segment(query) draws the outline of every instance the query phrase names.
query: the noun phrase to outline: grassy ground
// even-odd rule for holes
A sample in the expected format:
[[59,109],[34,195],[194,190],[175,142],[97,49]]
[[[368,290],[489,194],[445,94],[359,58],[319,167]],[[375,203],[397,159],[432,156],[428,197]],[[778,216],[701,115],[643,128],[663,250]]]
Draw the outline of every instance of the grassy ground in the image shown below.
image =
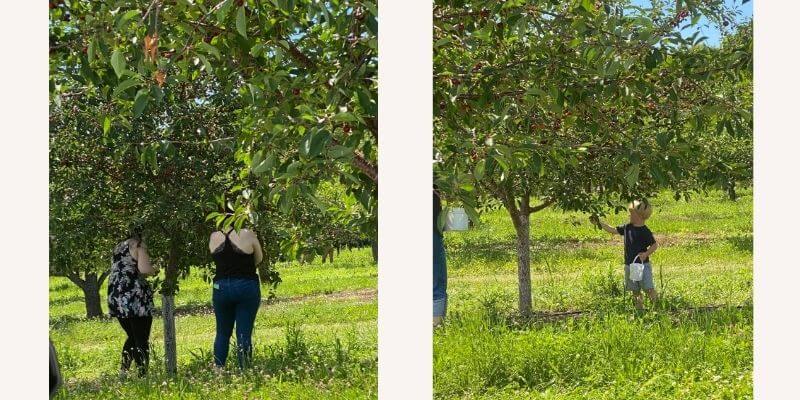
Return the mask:
[[[534,309],[542,313],[537,319],[522,320],[513,314],[517,296],[514,230],[505,210],[492,211],[482,217],[483,224],[471,231],[447,233],[449,314],[446,325],[434,333],[434,387],[436,399],[462,398],[471,399],[617,399],[640,398],[677,399],[752,399],[752,193],[747,191],[741,199],[732,203],[721,193],[712,193],[684,202],[674,202],[668,192],[653,200],[655,212],[648,224],[662,246],[652,257],[655,283],[663,302],[658,309],[634,316],[630,296],[622,292],[622,238],[594,229],[583,214],[547,210],[533,215],[531,230]],[[619,214],[605,218],[613,226],[627,221],[627,215]],[[568,311],[582,312],[568,316],[557,314]]]
[[[115,399],[119,398],[198,399],[359,399],[377,398],[377,267],[372,261],[369,249],[342,252],[334,264],[286,264],[278,266],[283,280],[274,303],[262,305],[256,320],[254,336],[254,369],[243,372],[236,371],[234,350],[229,359],[229,369],[219,374],[210,369],[215,328],[210,287],[196,272],[183,282],[176,298],[176,321],[179,375],[169,379],[163,372],[163,331],[160,317],[154,318],[151,342],[154,348],[151,363],[151,372],[147,378],[130,378],[122,383],[118,377],[120,353],[125,334],[116,321],[111,319],[85,320],[82,292],[64,278],[50,278],[50,336],[58,352],[66,384],[58,398]],[[160,309],[160,299],[155,304]]]

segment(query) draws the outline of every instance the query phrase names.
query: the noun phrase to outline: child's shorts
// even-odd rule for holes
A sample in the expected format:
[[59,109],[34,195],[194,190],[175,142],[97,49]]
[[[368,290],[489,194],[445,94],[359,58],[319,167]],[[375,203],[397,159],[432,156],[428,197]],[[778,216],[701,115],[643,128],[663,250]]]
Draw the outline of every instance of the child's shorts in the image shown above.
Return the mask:
[[644,263],[643,275],[642,280],[637,282],[629,279],[629,265],[626,264],[624,267],[625,285],[625,289],[630,291],[637,292],[643,290],[654,289],[653,275],[652,271],[652,267],[650,263]]

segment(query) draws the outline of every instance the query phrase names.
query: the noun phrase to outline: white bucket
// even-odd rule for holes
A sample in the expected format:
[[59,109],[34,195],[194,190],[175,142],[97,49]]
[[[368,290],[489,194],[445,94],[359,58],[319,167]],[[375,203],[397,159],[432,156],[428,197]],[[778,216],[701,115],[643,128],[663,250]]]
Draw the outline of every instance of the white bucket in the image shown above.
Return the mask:
[[453,208],[448,211],[445,226],[445,231],[467,231],[469,227],[469,219],[464,209],[462,208]]
[[643,273],[645,265],[641,262],[637,263],[636,261],[639,257],[637,255],[629,266],[629,280],[636,282],[642,281],[643,277]]

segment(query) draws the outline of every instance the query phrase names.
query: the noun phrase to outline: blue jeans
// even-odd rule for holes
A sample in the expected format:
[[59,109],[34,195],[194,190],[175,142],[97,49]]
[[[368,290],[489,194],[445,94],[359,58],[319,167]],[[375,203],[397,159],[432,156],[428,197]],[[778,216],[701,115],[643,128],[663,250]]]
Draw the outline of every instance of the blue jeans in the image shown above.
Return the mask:
[[446,294],[447,284],[446,257],[442,234],[437,231],[434,226],[433,237],[433,317],[444,317],[446,313],[447,301],[447,292]]
[[252,342],[251,338],[255,319],[261,301],[260,286],[258,280],[237,278],[224,278],[214,283],[212,300],[216,321],[216,336],[214,344],[214,361],[217,366],[225,365],[229,350],[230,339],[235,323],[236,329],[236,338],[239,366],[244,367],[249,361],[252,356]]

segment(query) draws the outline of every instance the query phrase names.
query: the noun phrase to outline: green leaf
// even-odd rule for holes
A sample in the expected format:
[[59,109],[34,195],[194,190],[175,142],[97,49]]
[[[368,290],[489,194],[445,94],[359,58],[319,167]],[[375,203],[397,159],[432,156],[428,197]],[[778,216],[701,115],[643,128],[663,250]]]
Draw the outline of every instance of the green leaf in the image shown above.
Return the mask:
[[96,55],[95,53],[96,51],[97,43],[95,38],[91,39],[87,47],[87,58],[89,62],[90,62],[95,59]]
[[594,2],[593,0],[581,0],[581,7],[585,10],[590,13],[594,13],[595,9]]
[[114,89],[113,94],[114,97],[118,97],[129,88],[136,86],[140,84],[140,81],[137,79],[129,79],[122,82]]
[[334,121],[345,122],[353,122],[357,121],[357,119],[352,113],[348,112],[339,112],[333,119]]
[[658,184],[664,185],[667,183],[667,179],[661,171],[656,166],[652,166],[650,171],[652,176]]
[[198,58],[202,61],[203,65],[203,69],[206,73],[211,74],[213,71],[213,67],[209,61],[208,58],[203,55],[198,54],[197,57]]
[[246,15],[244,6],[240,6],[237,11],[236,22],[236,28],[239,34],[246,38],[247,38],[247,26]]
[[308,157],[308,156],[310,152],[312,137],[312,132],[308,132],[301,141],[299,150],[302,157]]
[[273,154],[269,154],[263,161],[261,161],[252,169],[254,174],[259,175],[269,171],[273,168],[275,164],[276,158]]
[[122,53],[118,48],[112,53],[111,60],[111,64],[117,77],[120,78],[125,71],[126,62]]
[[473,174],[476,180],[480,180],[483,178],[485,170],[486,160],[484,159],[480,159],[482,160],[479,160],[474,169]]
[[138,91],[134,101],[133,113],[134,117],[138,117],[143,111],[147,105],[149,100],[149,91],[145,89],[142,89]]
[[645,65],[647,69],[652,69],[656,67],[663,59],[661,53],[658,49],[653,49],[648,55],[645,60]]
[[338,145],[332,146],[328,152],[329,156],[336,159],[343,158],[351,156],[353,152],[351,148],[345,146]]
[[371,99],[369,94],[366,90],[362,89],[357,91],[357,93],[359,104],[366,113],[373,115],[377,112],[375,102]]
[[256,58],[260,57],[264,52],[264,50],[265,46],[263,44],[259,43],[255,45],[250,49],[250,55]]
[[107,115],[104,119],[103,124],[103,132],[104,134],[108,134],[111,128],[111,120]]
[[205,42],[199,42],[196,46],[198,49],[203,51],[210,55],[214,56],[216,59],[220,59],[221,55],[218,49],[214,46]]
[[223,24],[233,4],[233,0],[225,0],[224,2],[217,11],[216,14],[217,20],[219,24]]
[[638,164],[635,164],[630,167],[625,174],[625,178],[627,185],[631,188],[635,186],[639,179],[640,167]]
[[468,217],[476,226],[481,224],[480,223],[480,218],[478,213],[472,205],[463,204],[463,207]]
[[287,14],[291,12],[294,5],[294,3],[289,1],[290,0],[272,0],[273,4],[279,8],[283,13]]
[[312,157],[316,157],[320,154],[325,146],[331,141],[331,135],[327,131],[323,130],[318,132],[317,132],[312,136],[308,153],[308,156]]
[[121,16],[116,25],[116,30],[121,30],[128,21],[141,14],[141,11],[137,9],[133,10],[130,10],[126,12]]
[[436,41],[434,45],[435,48],[441,47],[448,44],[452,42],[452,38],[448,37],[444,37]]
[[252,84],[248,84],[248,89],[251,96],[251,100],[253,104],[256,104],[262,92],[260,88]]
[[526,95],[533,96],[545,96],[548,94],[545,92],[537,87],[531,87],[527,89],[526,94]]

